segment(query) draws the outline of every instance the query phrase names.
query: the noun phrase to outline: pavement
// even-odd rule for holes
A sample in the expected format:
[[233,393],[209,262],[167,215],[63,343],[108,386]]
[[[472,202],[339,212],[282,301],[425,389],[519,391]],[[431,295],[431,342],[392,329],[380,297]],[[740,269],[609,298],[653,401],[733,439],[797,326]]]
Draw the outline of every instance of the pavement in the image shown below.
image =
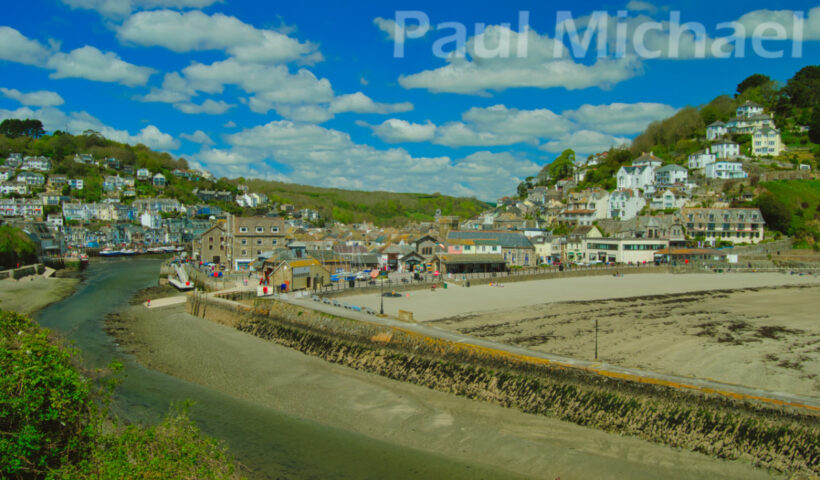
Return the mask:
[[142,304],[148,308],[159,308],[177,305],[180,304],[185,303],[187,299],[187,295],[181,295],[175,296],[162,298],[153,300],[148,300]]

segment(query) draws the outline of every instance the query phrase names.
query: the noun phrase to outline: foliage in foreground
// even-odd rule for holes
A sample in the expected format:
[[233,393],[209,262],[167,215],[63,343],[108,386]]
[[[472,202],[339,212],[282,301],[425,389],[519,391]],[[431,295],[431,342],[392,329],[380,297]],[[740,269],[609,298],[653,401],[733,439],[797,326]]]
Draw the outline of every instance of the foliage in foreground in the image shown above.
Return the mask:
[[106,418],[105,407],[110,385],[106,388],[82,374],[74,364],[75,353],[50,339],[49,333],[27,317],[11,312],[0,312],[0,479],[56,479],[141,478],[169,479],[174,478],[226,479],[239,478],[232,457],[214,440],[203,436],[188,418],[185,409],[176,409],[158,426],[147,428],[135,426],[120,428]]

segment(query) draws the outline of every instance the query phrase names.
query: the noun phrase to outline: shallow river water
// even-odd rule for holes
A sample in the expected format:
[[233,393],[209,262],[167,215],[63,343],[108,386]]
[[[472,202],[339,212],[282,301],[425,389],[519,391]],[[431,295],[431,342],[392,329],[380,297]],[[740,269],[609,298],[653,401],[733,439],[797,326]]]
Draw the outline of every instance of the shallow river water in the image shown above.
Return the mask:
[[263,479],[413,479],[446,478],[451,479],[510,478],[509,474],[459,462],[429,453],[377,441],[362,435],[331,427],[282,413],[274,407],[267,408],[140,366],[131,355],[124,354],[104,329],[104,315],[124,309],[136,290],[156,285],[161,260],[154,258],[104,259],[89,266],[74,295],[41,311],[36,317],[42,325],[59,333],[75,344],[87,367],[104,367],[117,358],[125,363],[123,383],[117,389],[113,410],[120,417],[130,422],[155,423],[167,412],[172,402],[192,400],[191,416],[205,433],[224,441],[238,460],[250,469],[249,477]]

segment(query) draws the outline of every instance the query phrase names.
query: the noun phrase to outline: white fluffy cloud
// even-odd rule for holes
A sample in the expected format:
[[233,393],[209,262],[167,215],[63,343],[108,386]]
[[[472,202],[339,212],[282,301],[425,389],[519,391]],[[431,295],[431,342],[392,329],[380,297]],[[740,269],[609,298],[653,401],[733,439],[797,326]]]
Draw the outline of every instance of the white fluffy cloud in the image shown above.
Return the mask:
[[[511,88],[524,87],[547,88],[562,87],[570,90],[594,87],[607,88],[638,74],[641,68],[640,62],[632,55],[617,59],[599,59],[592,65],[580,64],[566,57],[567,49],[546,35],[542,36],[531,30],[520,33],[503,26],[488,26],[482,33],[469,39],[465,46],[466,55],[451,54],[448,58],[448,65],[435,69],[399,77],[399,84],[405,88],[423,88],[433,92],[444,92],[468,94],[486,94],[490,90],[500,91]],[[518,46],[527,44],[526,52]],[[561,55],[556,57],[556,48]]]
[[[509,153],[497,154],[481,152],[454,161],[447,157],[414,157],[401,147],[381,150],[369,146],[354,143],[347,133],[314,125],[297,124],[289,121],[275,121],[226,136],[229,148],[219,149],[206,148],[194,159],[221,175],[249,175],[331,187],[397,191],[443,192],[491,199],[509,192],[522,178],[537,173],[540,166],[526,159]],[[281,164],[286,167],[287,174],[282,173]]]
[[50,91],[36,91],[25,93],[15,89],[4,88],[0,87],[0,92],[8,98],[13,99],[26,106],[49,107],[62,105],[65,101],[58,93]]
[[106,138],[120,142],[132,144],[140,143],[157,150],[176,150],[179,146],[179,142],[170,135],[163,132],[153,125],[146,126],[141,131],[134,135],[125,130],[116,129],[106,125],[98,119],[84,111],[66,113],[54,107],[47,107],[36,109],[32,109],[28,107],[22,107],[16,110],[6,110],[0,109],[0,120],[8,118],[29,118],[41,120],[45,130],[50,131],[60,130],[75,134],[80,134],[87,130],[93,130],[98,132]]
[[135,10],[145,8],[194,8],[199,9],[204,8],[220,1],[221,0],[62,0],[63,3],[73,8],[92,10],[96,11],[105,17],[116,19],[120,19],[125,17]]
[[434,136],[436,132],[436,126],[428,120],[425,124],[414,123],[394,118],[386,120],[379,125],[371,125],[361,121],[356,122],[358,125],[370,128],[377,137],[386,142],[391,143],[414,142],[423,142],[431,140]]
[[201,130],[197,130],[192,134],[188,134],[184,133],[180,134],[180,137],[191,142],[204,145],[213,145],[214,141],[204,132]]
[[5,60],[25,64],[42,66],[47,59],[50,53],[48,49],[42,44],[36,40],[29,39],[17,30],[13,28],[5,26],[0,26],[0,60]]
[[577,122],[587,128],[610,134],[633,134],[643,131],[651,122],[672,116],[676,111],[674,107],[665,104],[640,102],[631,104],[615,103],[604,105],[584,105],[578,109],[564,112],[564,116]]
[[333,99],[329,108],[330,112],[336,114],[345,112],[364,113],[386,114],[404,112],[412,110],[414,106],[409,102],[404,102],[393,104],[374,102],[372,99],[361,92],[357,92],[352,94],[341,95]]
[[70,78],[83,78],[96,81],[118,83],[129,86],[145,85],[155,70],[151,68],[134,65],[121,60],[118,55],[112,52],[104,53],[92,46],[85,46],[74,50],[67,54],[62,52],[54,54],[47,62],[47,66],[55,71],[50,76],[55,79]]
[[[277,114],[284,118],[298,122],[311,123],[323,123],[329,120],[334,116],[328,109],[318,105],[280,105],[273,106]],[[265,111],[268,109],[267,105],[263,105],[259,108],[251,104],[251,109],[258,108]],[[257,101],[252,98],[252,103]]]
[[224,113],[235,106],[227,103],[221,100],[219,101],[215,101],[211,99],[206,99],[202,104],[198,104],[187,102],[174,104],[174,108],[186,114],[201,114],[220,115]]
[[304,43],[275,31],[258,29],[234,17],[218,13],[211,15],[198,11],[178,12],[169,10],[139,12],[129,17],[117,31],[118,38],[123,42],[145,46],[161,46],[180,53],[198,50],[225,50],[241,62],[264,63],[281,63],[299,59],[304,63],[313,63],[322,59],[315,45],[308,42]]
[[630,139],[623,137],[617,137],[594,131],[586,130],[581,130],[563,136],[558,139],[547,142],[540,147],[543,150],[554,153],[562,152],[567,149],[573,149],[577,154],[582,155],[590,154],[605,151],[614,146],[625,145],[630,143]]

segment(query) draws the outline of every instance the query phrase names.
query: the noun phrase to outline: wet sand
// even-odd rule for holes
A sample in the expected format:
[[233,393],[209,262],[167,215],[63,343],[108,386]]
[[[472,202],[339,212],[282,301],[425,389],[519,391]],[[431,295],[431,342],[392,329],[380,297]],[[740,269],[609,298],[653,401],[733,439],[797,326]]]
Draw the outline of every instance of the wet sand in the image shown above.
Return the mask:
[[149,367],[257,404],[327,425],[361,433],[377,440],[426,451],[535,478],[713,478],[769,478],[769,474],[742,462],[725,462],[695,453],[610,434],[545,417],[532,415],[427,389],[329,363],[220,325],[188,315],[179,307],[151,310],[134,306],[108,325],[125,349],[135,354],[138,361]]
[[577,302],[560,302],[495,311],[461,315],[433,322],[437,326],[473,336],[545,352],[587,360],[594,360],[594,319],[598,320],[598,360],[611,364],[682,376],[690,376],[749,386],[776,392],[783,392],[820,397],[820,321],[817,313],[820,309],[820,285],[741,289],[733,291],[705,292],[649,296],[621,299]]
[[0,280],[0,309],[17,312],[30,315],[40,310],[50,304],[58,301],[72,294],[80,280],[76,278],[57,277],[45,278],[39,275],[35,275],[16,280],[10,279]]

